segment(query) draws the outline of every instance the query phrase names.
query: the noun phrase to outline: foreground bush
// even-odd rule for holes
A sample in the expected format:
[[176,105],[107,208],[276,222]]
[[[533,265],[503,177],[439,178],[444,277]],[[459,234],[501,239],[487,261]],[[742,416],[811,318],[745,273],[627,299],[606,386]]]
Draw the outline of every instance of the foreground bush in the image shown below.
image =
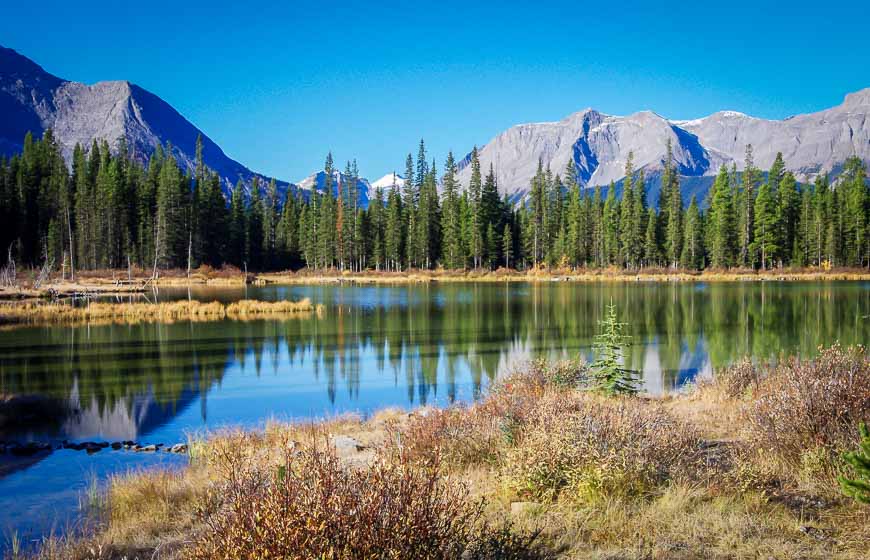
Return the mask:
[[402,452],[411,460],[424,460],[437,453],[447,465],[457,467],[484,466],[497,466],[507,448],[516,443],[523,428],[536,413],[540,401],[546,394],[555,393],[568,395],[585,382],[587,370],[584,364],[574,361],[548,362],[544,360],[534,360],[518,371],[495,383],[482,401],[471,405],[459,405],[443,409],[430,410],[424,415],[419,415],[393,439],[402,445]]
[[837,346],[822,350],[818,357],[805,360],[794,358],[788,359],[769,369],[757,371],[756,377],[760,380],[745,411],[749,440],[752,446],[793,473],[794,477],[830,483],[838,473],[840,453],[856,445],[859,423],[870,421],[870,362],[862,348],[845,349]]
[[633,496],[643,494],[678,476],[692,477],[701,472],[700,439],[690,426],[678,421],[656,404],[633,399],[608,399],[580,393],[568,399],[563,395],[555,395],[542,399],[518,441],[506,454],[501,471],[504,486],[521,497],[548,500],[561,496],[574,500],[586,501],[608,496]]
[[470,503],[466,488],[442,477],[437,458],[423,464],[380,459],[365,469],[344,466],[331,448],[311,448],[288,452],[283,463],[275,467],[252,466],[241,453],[227,452],[214,454],[222,459],[212,463],[223,477],[201,515],[206,528],[198,534],[187,555],[194,559],[304,558],[316,559],[401,558],[441,559],[454,558],[536,558],[529,548],[531,539],[517,536],[506,528],[492,529],[482,521],[482,503]]

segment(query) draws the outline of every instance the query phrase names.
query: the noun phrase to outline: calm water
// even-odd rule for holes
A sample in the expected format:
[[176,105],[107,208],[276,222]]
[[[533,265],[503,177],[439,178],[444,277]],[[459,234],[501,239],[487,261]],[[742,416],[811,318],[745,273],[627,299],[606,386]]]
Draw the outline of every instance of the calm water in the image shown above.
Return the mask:
[[[40,393],[71,401],[82,413],[62,423],[4,437],[19,440],[134,440],[149,443],[184,441],[189,432],[229,425],[256,426],[273,417],[288,419],[327,416],[349,411],[367,413],[386,406],[440,405],[477,398],[493,379],[533,356],[563,357],[588,356],[604,306],[613,299],[621,320],[630,324],[634,344],[627,359],[630,366],[643,371],[645,389],[653,394],[674,390],[698,377],[712,376],[713,369],[746,355],[765,360],[784,354],[812,355],[821,343],[867,343],[870,338],[870,283],[851,283],[571,284],[465,284],[390,286],[304,286],[225,289],[161,290],[157,297],[162,300],[192,297],[203,301],[257,298],[269,300],[309,298],[326,306],[324,317],[275,321],[148,324],[121,326],[31,328],[0,332],[0,393]],[[75,523],[79,500],[90,479],[104,480],[110,473],[157,465],[181,465],[186,458],[167,454],[136,454],[106,450],[92,455],[63,449],[45,457],[14,463],[0,457],[0,531],[34,536]]]

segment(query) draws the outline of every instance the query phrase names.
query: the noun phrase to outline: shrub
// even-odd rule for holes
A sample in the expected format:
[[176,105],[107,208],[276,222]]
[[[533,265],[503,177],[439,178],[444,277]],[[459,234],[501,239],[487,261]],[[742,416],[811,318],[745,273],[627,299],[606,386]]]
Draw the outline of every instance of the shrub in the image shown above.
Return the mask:
[[628,496],[641,494],[674,477],[680,472],[694,472],[699,459],[700,441],[692,428],[674,419],[659,404],[623,399],[604,399],[589,395],[579,395],[567,400],[562,394],[543,399],[525,428],[517,446],[508,450],[501,471],[502,481],[509,490],[523,497],[550,500],[562,495],[581,500],[615,495]]
[[477,405],[469,407],[457,406],[439,410],[431,410],[424,416],[415,416],[406,428],[390,437],[390,441],[399,444],[406,458],[412,461],[426,461],[434,455],[439,455],[446,465],[458,467],[497,463],[501,448],[505,442],[506,437],[504,430],[509,421],[493,415],[488,407]]
[[223,482],[216,488],[201,513],[206,529],[198,534],[187,553],[191,559],[296,558],[323,559],[390,558],[484,558],[488,557],[529,558],[536,556],[530,547],[532,538],[522,538],[502,529],[490,529],[481,519],[483,504],[470,502],[466,488],[442,477],[436,456],[425,463],[412,463],[406,460],[379,460],[367,468],[353,468],[343,465],[331,448],[320,449],[314,446],[286,454],[283,464],[269,468],[245,464],[240,453],[216,454],[226,459],[214,467],[223,474]]
[[722,396],[729,399],[734,399],[743,397],[749,388],[757,388],[761,374],[760,368],[753,363],[750,359],[746,358],[738,362],[716,371],[712,383],[713,388],[719,391]]
[[862,348],[843,349],[839,345],[823,350],[817,358],[805,360],[794,358],[785,360],[762,375],[754,399],[749,402],[745,411],[748,433],[751,444],[782,465],[785,470],[800,478],[822,479],[828,481],[837,474],[840,452],[856,443],[857,425],[870,419],[870,364]]
[[565,394],[585,380],[585,365],[576,361],[549,362],[535,359],[522,369],[495,383],[482,401],[470,406],[456,406],[440,410],[430,410],[424,415],[415,416],[401,432],[392,436],[391,441],[401,444],[404,453],[413,460],[425,459],[437,452],[447,465],[462,467],[477,465],[497,465],[506,448],[515,444],[531,414],[537,407],[539,400],[549,393]]

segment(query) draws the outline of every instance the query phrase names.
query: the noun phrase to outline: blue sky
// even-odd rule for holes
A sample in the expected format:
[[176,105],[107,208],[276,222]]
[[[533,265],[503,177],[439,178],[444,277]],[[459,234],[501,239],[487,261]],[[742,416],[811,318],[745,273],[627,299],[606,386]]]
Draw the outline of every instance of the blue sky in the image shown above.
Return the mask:
[[869,1],[785,2],[542,2],[276,2],[271,7],[236,1],[186,2],[6,2],[0,20],[0,44],[20,51],[60,77],[89,83],[110,79],[127,79],[163,97],[236,159],[257,171],[295,182],[321,166],[329,149],[339,163],[356,157],[363,175],[373,179],[403,167],[404,157],[424,137],[440,168],[449,149],[460,156],[515,123],[558,119],[589,106],[610,114],[627,114],[648,108],[671,119],[693,118],[728,108],[771,119],[836,106],[847,92],[870,86]]

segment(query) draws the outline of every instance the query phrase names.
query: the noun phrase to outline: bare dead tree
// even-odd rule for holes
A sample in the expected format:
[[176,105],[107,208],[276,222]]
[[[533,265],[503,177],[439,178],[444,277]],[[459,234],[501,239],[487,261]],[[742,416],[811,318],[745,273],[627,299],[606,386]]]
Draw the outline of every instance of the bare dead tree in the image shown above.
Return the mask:
[[11,288],[17,287],[17,272],[14,258],[12,252],[13,243],[10,243],[8,250],[7,262],[1,270],[0,268],[0,281],[2,281],[2,285]]

